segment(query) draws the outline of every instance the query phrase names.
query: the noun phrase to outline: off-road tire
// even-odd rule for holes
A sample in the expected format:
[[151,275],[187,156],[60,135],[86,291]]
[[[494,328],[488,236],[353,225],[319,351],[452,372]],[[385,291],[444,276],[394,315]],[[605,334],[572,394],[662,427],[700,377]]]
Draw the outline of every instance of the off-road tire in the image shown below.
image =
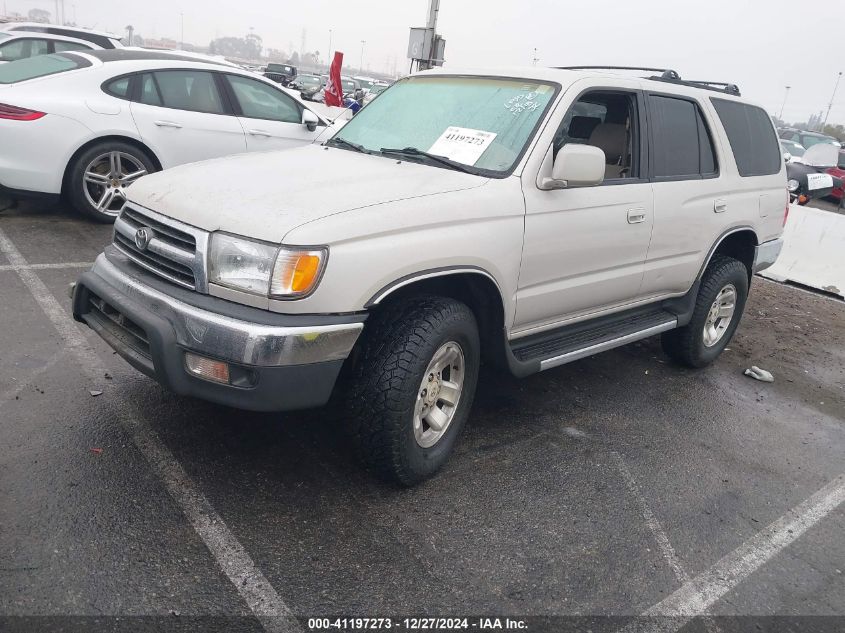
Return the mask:
[[121,152],[129,155],[144,166],[149,174],[158,170],[154,162],[147,153],[132,144],[115,140],[111,140],[92,145],[73,160],[69,167],[64,187],[64,193],[67,199],[76,210],[91,219],[99,223],[113,223],[116,216],[103,213],[90,203],[85,194],[84,185],[84,176],[86,168],[97,157],[105,153],[113,151]]
[[[423,296],[389,306],[374,314],[366,323],[359,354],[346,386],[345,411],[349,419],[347,425],[357,456],[367,468],[383,479],[405,486],[412,486],[434,475],[446,461],[468,416],[474,396],[480,363],[480,347],[477,323],[472,311],[463,303],[451,299],[434,296]],[[421,381],[436,351],[448,342],[458,342],[464,354],[463,390],[451,421],[443,436],[432,447],[424,448],[416,441],[413,428],[414,410]]]
[[[745,265],[736,259],[717,253],[712,259],[703,275],[691,320],[687,325],[663,333],[661,341],[664,352],[676,362],[695,368],[707,366],[715,360],[729,343],[740,321],[748,295],[749,283],[748,271]],[[722,289],[730,283],[736,288],[736,305],[731,321],[721,338],[712,347],[707,347],[704,342],[703,333],[710,309]]]

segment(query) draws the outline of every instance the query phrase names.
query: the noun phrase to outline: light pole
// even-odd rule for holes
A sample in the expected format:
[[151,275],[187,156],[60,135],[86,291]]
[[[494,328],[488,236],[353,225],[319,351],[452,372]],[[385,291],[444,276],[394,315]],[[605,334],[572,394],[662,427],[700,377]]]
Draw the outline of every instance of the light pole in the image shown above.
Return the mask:
[[824,132],[825,127],[826,127],[829,115],[832,108],[836,92],[843,73],[840,71],[838,74],[836,82],[833,93],[831,99],[822,127],[821,131]]
[[782,121],[783,121],[783,113],[786,101],[787,101],[788,94],[791,87],[789,86],[785,86],[785,94],[780,113],[778,118]]
[[363,65],[364,49],[366,42],[367,41],[362,40],[361,43],[361,53],[359,65],[359,72],[363,73]]

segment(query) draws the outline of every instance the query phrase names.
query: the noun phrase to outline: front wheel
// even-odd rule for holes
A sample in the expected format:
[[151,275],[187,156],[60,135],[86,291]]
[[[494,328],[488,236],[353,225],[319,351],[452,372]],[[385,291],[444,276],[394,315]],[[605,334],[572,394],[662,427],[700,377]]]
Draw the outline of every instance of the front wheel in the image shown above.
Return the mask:
[[747,298],[749,286],[748,270],[740,261],[723,255],[715,255],[704,272],[692,317],[688,325],[663,333],[662,338],[663,349],[673,360],[691,367],[703,367],[713,362],[721,353],[730,341],[739,323]]
[[146,153],[134,146],[121,141],[107,141],[95,145],[81,153],[74,161],[69,170],[67,185],[67,194],[70,201],[77,210],[98,222],[113,223],[126,199],[126,189],[139,178],[156,170],[155,165]]
[[454,300],[434,296],[417,298],[386,308],[368,321],[358,359],[349,382],[346,411],[351,417],[349,426],[356,452],[365,465],[381,477],[410,487],[435,474],[446,461],[468,416],[474,396],[480,363],[480,346],[477,325],[472,311],[464,304]]

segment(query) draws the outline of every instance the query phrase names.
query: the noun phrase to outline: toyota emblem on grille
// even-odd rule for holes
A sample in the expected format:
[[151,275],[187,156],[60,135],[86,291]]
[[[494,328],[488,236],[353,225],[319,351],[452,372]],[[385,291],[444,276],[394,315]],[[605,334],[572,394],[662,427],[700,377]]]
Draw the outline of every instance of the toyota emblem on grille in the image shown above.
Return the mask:
[[140,251],[145,251],[150,241],[154,236],[153,231],[148,227],[140,227],[135,233],[134,240],[135,244]]

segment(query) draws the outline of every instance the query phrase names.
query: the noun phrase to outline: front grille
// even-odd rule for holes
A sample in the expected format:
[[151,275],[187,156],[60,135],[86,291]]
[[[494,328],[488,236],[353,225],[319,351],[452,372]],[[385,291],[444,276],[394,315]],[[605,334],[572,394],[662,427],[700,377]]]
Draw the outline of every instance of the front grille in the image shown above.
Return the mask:
[[[205,233],[171,219],[126,205],[115,222],[114,243],[117,248],[140,266],[186,288],[202,290],[204,282],[204,269]],[[136,234],[139,228],[145,228],[151,236],[148,243],[142,248],[136,244]]]
[[146,332],[138,325],[115,308],[89,290],[88,302],[89,310],[85,316],[93,319],[114,338],[147,359],[151,359],[150,345]]

